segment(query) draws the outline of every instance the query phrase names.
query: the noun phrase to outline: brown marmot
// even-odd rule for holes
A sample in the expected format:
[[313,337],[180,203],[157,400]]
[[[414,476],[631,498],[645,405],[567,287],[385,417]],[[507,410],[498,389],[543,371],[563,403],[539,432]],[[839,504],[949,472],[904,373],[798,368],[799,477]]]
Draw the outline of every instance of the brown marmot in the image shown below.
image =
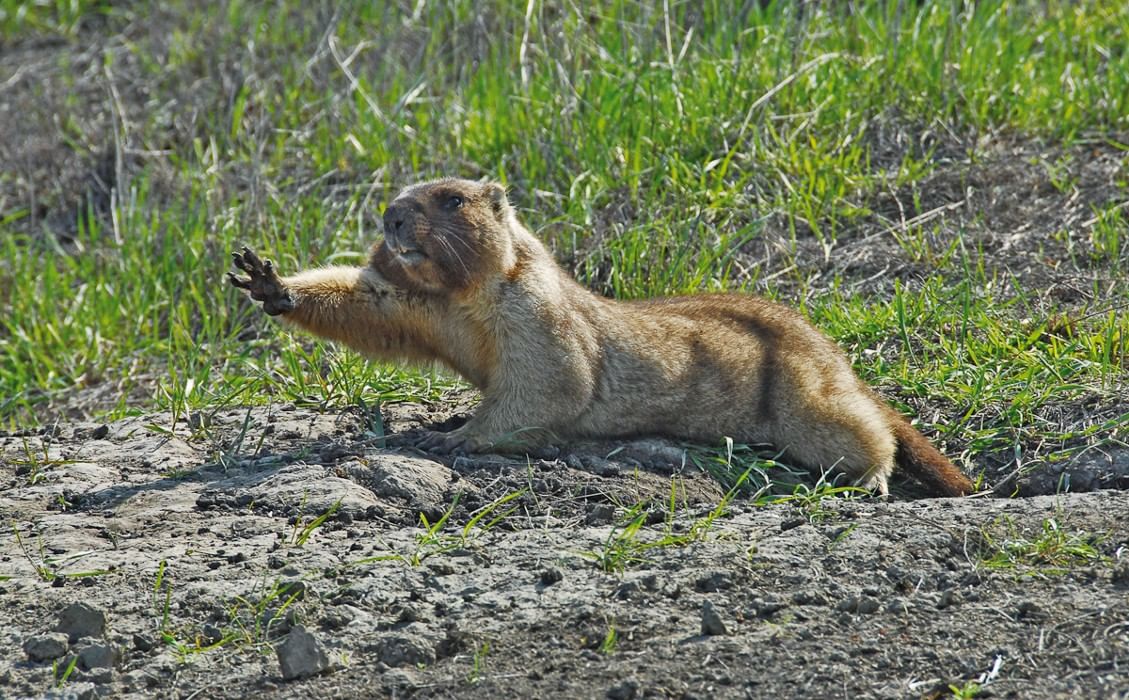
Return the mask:
[[940,495],[963,495],[974,490],[970,480],[856,376],[841,349],[796,312],[774,302],[743,294],[711,294],[628,302],[609,300],[584,289],[559,267],[547,249],[518,220],[502,185],[457,179],[444,179],[406,187],[384,212],[385,239],[374,246],[366,267],[328,267],[279,278],[272,265],[246,248],[232,257],[246,277],[229,274],[231,283],[262,303],[265,311],[318,335],[338,341],[376,359],[415,362],[441,361],[479,388],[483,398],[474,416],[456,431],[429,434],[419,446],[438,452],[503,450],[558,440],[656,435],[713,444],[727,436],[739,442],[771,444],[784,452],[784,459],[810,467],[839,468],[862,486],[884,494],[895,462]]

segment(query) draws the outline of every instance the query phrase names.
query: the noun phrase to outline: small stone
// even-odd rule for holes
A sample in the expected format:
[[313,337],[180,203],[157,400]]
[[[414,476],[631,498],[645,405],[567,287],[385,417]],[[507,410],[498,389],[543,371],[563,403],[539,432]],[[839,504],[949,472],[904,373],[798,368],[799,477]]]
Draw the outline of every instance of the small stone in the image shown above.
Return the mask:
[[134,633],[132,640],[134,649],[143,653],[151,651],[155,647],[155,643],[152,639],[145,635]]
[[957,605],[962,601],[962,597],[956,589],[947,589],[941,592],[939,599],[936,605],[937,609],[945,609]]
[[127,691],[139,690],[148,687],[147,677],[148,675],[144,669],[135,669],[124,674],[121,680]]
[[877,612],[881,606],[877,599],[868,595],[850,596],[844,599],[838,604],[837,609],[842,612],[846,612],[864,614],[871,614]]
[[206,644],[210,645],[218,643],[223,640],[224,635],[222,629],[215,625],[210,623],[203,624],[201,631],[201,640]]
[[391,667],[417,666],[421,664],[428,665],[433,664],[436,658],[434,649],[424,636],[395,635],[384,639],[379,646],[379,660]]
[[563,572],[558,568],[552,566],[541,571],[539,580],[542,585],[549,586],[559,582],[563,580]]
[[878,611],[881,607],[879,600],[871,596],[865,595],[860,597],[857,608],[857,612],[861,614],[872,614]]
[[294,598],[294,600],[303,600],[309,590],[308,584],[301,580],[295,580],[293,581],[283,581],[279,586],[279,593],[283,600]]
[[728,573],[721,571],[716,571],[699,577],[695,582],[695,589],[701,592],[715,592],[732,589],[733,583]]
[[634,700],[638,695],[639,685],[635,680],[627,679],[609,688],[606,693],[607,700]]
[[707,600],[703,604],[701,618],[701,634],[706,636],[727,635],[728,631],[723,621],[711,602]]
[[1049,616],[1047,612],[1037,603],[1031,600],[1024,600],[1019,603],[1017,607],[1016,614],[1017,619],[1026,622],[1040,622],[1046,620]]
[[412,689],[417,687],[420,683],[419,679],[413,671],[406,669],[390,669],[380,674],[381,680],[386,687],[401,689]]
[[86,670],[105,668],[111,668],[116,664],[118,655],[116,650],[110,645],[106,644],[92,644],[81,649],[78,653],[78,658],[80,667]]
[[291,680],[305,678],[319,674],[327,670],[330,665],[328,655],[320,642],[300,625],[295,625],[289,632],[284,640],[275,648],[284,680]]
[[109,433],[109,429],[110,429],[108,424],[102,424],[97,427],[91,432],[91,438],[96,440],[100,440],[106,438]]
[[770,598],[764,599],[758,598],[753,601],[756,616],[762,618],[767,618],[788,607],[788,603],[782,600],[775,598]]
[[31,662],[41,662],[54,660],[64,655],[67,650],[68,638],[66,634],[59,632],[42,634],[28,639],[22,647]]
[[823,593],[815,589],[807,589],[798,591],[792,594],[792,601],[794,605],[810,606],[820,606],[827,605],[829,601]]
[[100,637],[104,635],[106,621],[104,613],[84,603],[73,603],[61,612],[56,630],[67,634],[70,642],[74,642],[83,637]]
[[614,520],[615,509],[613,505],[600,503],[594,506],[590,512],[586,515],[586,525],[596,525],[609,524]]
[[885,610],[888,614],[902,615],[907,614],[910,608],[906,600],[900,597],[893,597],[887,604]]
[[629,600],[638,595],[641,589],[640,582],[634,581],[624,581],[618,586],[613,595],[616,599],[623,600]]
[[1111,574],[1112,583],[1120,587],[1129,587],[1129,562],[1120,564],[1114,568]]

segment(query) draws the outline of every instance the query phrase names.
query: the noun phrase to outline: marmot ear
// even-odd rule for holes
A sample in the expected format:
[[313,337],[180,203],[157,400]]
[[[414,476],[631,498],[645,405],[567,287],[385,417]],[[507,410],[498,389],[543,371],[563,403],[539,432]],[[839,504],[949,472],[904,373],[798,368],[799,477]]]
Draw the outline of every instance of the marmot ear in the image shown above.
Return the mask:
[[490,182],[486,184],[487,196],[488,196],[495,214],[502,215],[510,207],[504,186],[496,182]]

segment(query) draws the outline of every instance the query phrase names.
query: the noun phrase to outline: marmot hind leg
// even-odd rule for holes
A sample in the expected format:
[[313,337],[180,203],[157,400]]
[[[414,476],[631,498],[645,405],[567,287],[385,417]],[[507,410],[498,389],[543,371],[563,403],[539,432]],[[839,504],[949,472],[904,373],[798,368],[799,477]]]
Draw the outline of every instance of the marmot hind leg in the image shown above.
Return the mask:
[[805,410],[804,417],[777,439],[786,459],[790,458],[810,468],[836,469],[844,473],[854,484],[884,496],[888,495],[888,480],[894,469],[897,441],[880,410],[866,410],[874,407],[864,404],[848,411],[840,407],[836,410],[827,410],[827,406]]

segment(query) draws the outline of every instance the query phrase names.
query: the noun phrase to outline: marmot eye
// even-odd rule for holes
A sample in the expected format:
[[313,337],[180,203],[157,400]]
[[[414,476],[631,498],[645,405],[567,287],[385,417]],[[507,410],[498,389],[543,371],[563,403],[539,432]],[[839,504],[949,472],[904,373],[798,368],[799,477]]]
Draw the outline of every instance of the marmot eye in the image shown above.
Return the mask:
[[447,208],[452,210],[457,209],[463,206],[464,202],[463,197],[456,195],[451,195],[447,200],[445,204]]

